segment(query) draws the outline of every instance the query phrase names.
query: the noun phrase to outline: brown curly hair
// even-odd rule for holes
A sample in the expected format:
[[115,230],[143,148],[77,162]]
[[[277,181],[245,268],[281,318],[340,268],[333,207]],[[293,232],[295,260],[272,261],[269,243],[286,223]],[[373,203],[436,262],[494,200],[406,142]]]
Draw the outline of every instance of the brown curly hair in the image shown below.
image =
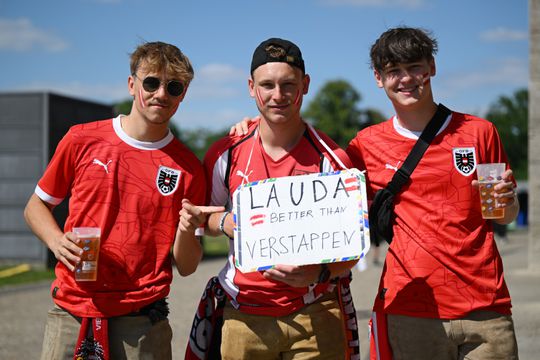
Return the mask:
[[398,27],[385,31],[376,41],[372,46],[370,51],[371,67],[377,71],[382,71],[387,65],[395,65],[401,63],[409,63],[418,61],[423,59],[432,60],[438,49],[437,41],[429,31],[420,28]]

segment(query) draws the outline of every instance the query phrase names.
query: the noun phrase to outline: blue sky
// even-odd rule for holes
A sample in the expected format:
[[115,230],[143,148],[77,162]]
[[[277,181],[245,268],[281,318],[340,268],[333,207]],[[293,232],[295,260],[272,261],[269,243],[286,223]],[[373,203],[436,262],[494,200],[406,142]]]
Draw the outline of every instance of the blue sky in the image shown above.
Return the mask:
[[304,100],[304,108],[326,81],[340,79],[348,80],[361,94],[360,108],[373,107],[390,117],[392,110],[383,91],[377,88],[369,64],[369,48],[378,36],[388,28],[401,25],[421,27],[431,30],[438,40],[437,74],[433,81],[435,100],[459,111],[483,115],[488,107],[502,95],[509,95],[528,84],[528,0],[357,0],[215,0],[50,0],[46,1],[0,0],[0,67],[2,71],[0,91],[48,91],[104,103],[113,103],[127,98],[127,78],[129,74],[129,55],[140,42],[158,40],[173,43],[188,55],[195,68],[195,78],[173,121],[181,128],[190,129],[202,127],[215,130],[227,127],[244,116],[257,114],[256,107],[247,90],[250,60],[254,49],[262,41],[270,37],[282,37],[296,42],[302,50],[311,81],[310,92]]

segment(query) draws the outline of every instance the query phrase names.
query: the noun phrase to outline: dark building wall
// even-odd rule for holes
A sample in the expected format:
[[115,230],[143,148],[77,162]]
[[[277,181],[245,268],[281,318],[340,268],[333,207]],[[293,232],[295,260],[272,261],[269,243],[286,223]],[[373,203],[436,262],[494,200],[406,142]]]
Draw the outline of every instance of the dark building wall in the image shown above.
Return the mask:
[[[23,218],[24,207],[54,152],[58,143],[72,125],[112,117],[113,111],[111,106],[90,102],[49,93],[0,93],[0,250],[0,260],[51,262],[50,254],[45,247],[30,231]],[[66,200],[54,210],[55,217],[62,227],[68,212]]]
[[46,253],[44,248],[40,245],[29,231],[21,213],[25,203],[35,187],[36,180],[42,171],[43,154],[43,110],[44,106],[43,95],[39,94],[23,95],[7,94],[0,97],[0,238],[1,258],[16,258],[43,259]]
[[49,154],[51,158],[58,143],[71,126],[78,124],[111,118],[113,115],[113,110],[111,106],[94,103],[51,94],[49,97]]

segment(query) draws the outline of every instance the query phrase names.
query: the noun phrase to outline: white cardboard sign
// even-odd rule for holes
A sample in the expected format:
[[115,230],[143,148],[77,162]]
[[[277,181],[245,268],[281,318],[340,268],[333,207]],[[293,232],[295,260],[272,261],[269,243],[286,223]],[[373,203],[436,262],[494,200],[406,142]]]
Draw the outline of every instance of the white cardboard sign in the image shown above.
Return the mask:
[[334,172],[266,179],[240,186],[233,195],[233,211],[235,223],[234,238],[235,264],[243,273],[264,270],[279,264],[299,265],[354,260],[365,256],[369,249],[369,226],[365,178],[364,173],[355,169]]

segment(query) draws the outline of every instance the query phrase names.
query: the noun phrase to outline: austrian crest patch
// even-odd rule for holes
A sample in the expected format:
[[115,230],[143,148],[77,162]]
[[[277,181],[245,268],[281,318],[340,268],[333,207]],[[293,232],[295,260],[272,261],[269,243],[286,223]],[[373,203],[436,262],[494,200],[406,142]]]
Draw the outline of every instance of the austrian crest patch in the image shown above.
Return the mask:
[[469,176],[475,171],[477,163],[475,150],[474,146],[469,148],[453,148],[453,159],[454,165],[458,172],[465,176]]
[[181,171],[163,166],[160,166],[157,174],[156,181],[156,185],[160,193],[165,196],[168,196],[174,193],[177,189],[179,181],[181,175]]

